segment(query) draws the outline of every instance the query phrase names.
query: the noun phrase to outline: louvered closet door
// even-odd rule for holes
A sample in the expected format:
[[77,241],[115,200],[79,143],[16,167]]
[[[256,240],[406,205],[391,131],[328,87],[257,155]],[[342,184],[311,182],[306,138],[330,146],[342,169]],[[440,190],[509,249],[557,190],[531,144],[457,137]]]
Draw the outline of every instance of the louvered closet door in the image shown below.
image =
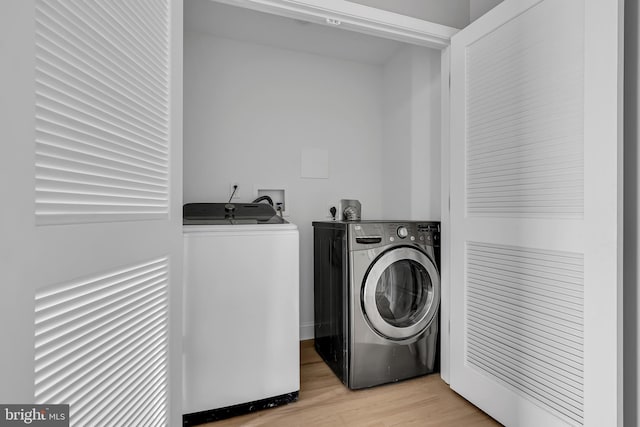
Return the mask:
[[622,65],[620,45],[622,2],[593,0],[507,0],[453,38],[451,52],[451,216],[452,253],[451,260],[451,387],[506,426],[622,425],[621,365],[621,183],[620,72]]
[[70,404],[71,426],[180,425],[182,235],[181,230],[182,178],[181,104],[182,0],[10,0],[0,5],[0,86],[2,94],[0,98],[0,192],[2,200],[0,251],[0,342],[0,404]]

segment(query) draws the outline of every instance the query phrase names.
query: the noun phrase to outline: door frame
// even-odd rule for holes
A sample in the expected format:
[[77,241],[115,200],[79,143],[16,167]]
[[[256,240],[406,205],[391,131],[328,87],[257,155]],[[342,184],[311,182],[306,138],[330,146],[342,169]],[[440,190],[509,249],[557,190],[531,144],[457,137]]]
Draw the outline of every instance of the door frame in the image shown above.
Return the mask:
[[296,19],[300,19],[322,25],[335,26],[343,29],[372,35],[416,45],[439,49],[444,49],[449,45],[450,39],[459,29],[363,5],[342,0],[211,0],[211,1]]

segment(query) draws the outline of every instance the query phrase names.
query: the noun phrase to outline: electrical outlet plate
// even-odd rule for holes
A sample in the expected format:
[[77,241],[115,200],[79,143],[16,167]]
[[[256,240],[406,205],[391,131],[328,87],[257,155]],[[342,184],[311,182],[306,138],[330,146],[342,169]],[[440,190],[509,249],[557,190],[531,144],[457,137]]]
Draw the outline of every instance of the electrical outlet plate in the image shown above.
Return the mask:
[[[235,182],[232,182],[231,184],[230,182],[228,196],[230,200],[236,200],[240,198],[240,187],[239,183]],[[234,186],[238,186],[237,187],[234,195]]]
[[336,203],[330,203],[332,204],[327,204],[327,205],[325,213],[325,218],[328,219],[334,219],[331,214],[330,211],[330,210],[333,206],[336,210],[336,215],[335,219],[340,219],[338,216],[338,204]]

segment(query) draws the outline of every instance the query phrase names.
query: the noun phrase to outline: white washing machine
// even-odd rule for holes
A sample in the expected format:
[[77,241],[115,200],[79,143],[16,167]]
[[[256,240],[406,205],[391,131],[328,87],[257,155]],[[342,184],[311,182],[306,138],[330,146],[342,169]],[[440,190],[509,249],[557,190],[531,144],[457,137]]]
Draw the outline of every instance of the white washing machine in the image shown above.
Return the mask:
[[438,316],[440,299],[439,256],[439,223],[407,221],[330,221],[314,223],[314,278],[315,348],[346,386],[353,389],[370,387],[435,372],[438,352]]
[[183,373],[183,425],[197,425],[297,400],[300,384],[299,367],[299,239],[297,227],[283,220],[267,205],[245,204],[200,204],[185,206],[184,245],[185,251]]

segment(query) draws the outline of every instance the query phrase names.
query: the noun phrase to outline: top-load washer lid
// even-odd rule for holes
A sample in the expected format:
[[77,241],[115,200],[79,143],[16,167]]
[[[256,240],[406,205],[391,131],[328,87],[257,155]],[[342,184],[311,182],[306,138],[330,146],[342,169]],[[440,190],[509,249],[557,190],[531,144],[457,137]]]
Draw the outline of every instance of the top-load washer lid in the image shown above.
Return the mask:
[[218,225],[241,224],[287,224],[288,222],[278,215],[274,208],[268,204],[264,203],[188,203],[183,206],[183,225]]

